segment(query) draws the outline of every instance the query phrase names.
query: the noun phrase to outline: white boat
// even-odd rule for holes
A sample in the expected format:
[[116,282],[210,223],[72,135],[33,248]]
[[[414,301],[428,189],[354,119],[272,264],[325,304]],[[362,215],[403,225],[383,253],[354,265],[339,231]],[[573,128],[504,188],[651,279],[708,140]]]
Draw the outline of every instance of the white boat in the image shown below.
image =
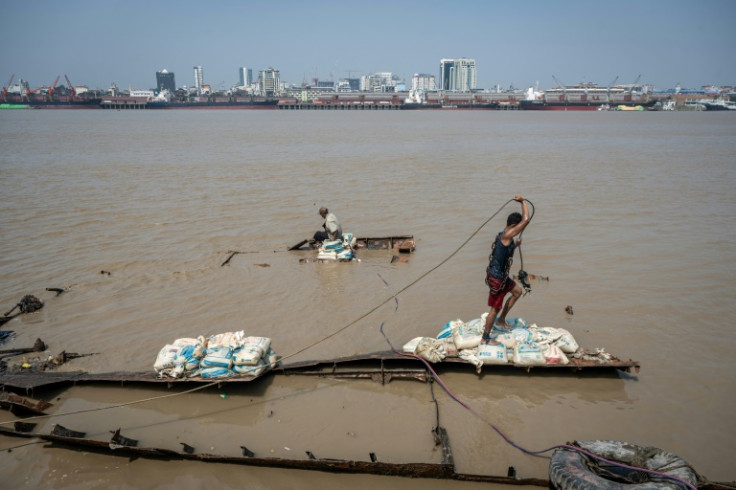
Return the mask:
[[700,100],[699,102],[705,109],[709,111],[726,110],[736,110],[736,103],[732,102],[732,101],[720,98],[720,99],[707,100],[705,99]]

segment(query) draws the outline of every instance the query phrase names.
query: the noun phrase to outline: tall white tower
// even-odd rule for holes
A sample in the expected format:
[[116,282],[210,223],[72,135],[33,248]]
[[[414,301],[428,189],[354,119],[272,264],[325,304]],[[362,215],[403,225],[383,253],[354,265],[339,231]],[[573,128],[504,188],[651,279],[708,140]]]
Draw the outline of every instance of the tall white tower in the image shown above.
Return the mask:
[[476,70],[475,59],[463,58],[457,59],[442,59],[440,63],[440,89],[447,91],[467,92],[476,88]]
[[239,79],[241,87],[245,87],[249,86],[253,83],[252,74],[252,69],[251,69],[244,66],[239,68]]
[[203,77],[203,70],[201,66],[196,66],[192,69],[194,69],[194,75],[195,87],[197,95],[198,96],[202,95]]

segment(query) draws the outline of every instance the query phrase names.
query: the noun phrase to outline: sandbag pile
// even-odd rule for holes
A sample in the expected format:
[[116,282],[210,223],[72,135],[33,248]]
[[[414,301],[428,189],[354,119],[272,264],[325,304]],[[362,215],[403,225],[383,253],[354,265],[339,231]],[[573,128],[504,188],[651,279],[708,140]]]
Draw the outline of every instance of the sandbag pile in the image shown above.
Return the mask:
[[416,337],[403,346],[403,351],[417,355],[430,362],[439,362],[448,357],[459,357],[475,365],[478,372],[483,365],[501,365],[510,363],[523,366],[533,366],[551,364],[568,364],[569,360],[566,354],[573,354],[579,350],[579,346],[570,332],[562,328],[540,327],[535,324],[528,325],[522,318],[507,319],[507,323],[511,326],[511,331],[500,331],[494,328],[491,335],[500,345],[490,345],[481,343],[487,312],[482,317],[466,322],[459,319],[447,322],[436,338],[428,337]]
[[182,338],[164,346],[159,353],[153,369],[162,377],[166,376],[177,378],[200,376],[204,378],[219,378],[239,375],[258,376],[275,367],[278,363],[276,354],[271,347],[271,339],[264,337],[246,336],[243,331],[220,333],[206,338],[202,336],[195,338]]

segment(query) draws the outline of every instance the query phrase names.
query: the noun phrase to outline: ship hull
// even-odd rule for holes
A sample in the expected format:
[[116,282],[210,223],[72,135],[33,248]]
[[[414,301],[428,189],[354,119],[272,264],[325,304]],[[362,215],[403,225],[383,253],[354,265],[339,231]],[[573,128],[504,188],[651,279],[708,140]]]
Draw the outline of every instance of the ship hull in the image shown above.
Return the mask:
[[32,102],[28,105],[34,109],[64,109],[62,110],[71,109],[100,109],[100,99],[80,102],[77,101],[73,102],[67,102],[59,101],[36,103]]
[[[608,103],[592,103],[556,102],[524,101],[521,101],[519,107],[522,110],[553,111],[595,111],[602,110]],[[626,104],[618,104],[619,106],[632,107],[638,106],[645,107],[650,107],[655,104],[656,101],[649,101],[649,102]]]
[[211,102],[149,102],[145,105],[147,109],[190,109],[241,110],[243,109],[268,110],[277,108],[278,100],[269,100],[265,101],[245,101],[219,102],[215,101]]

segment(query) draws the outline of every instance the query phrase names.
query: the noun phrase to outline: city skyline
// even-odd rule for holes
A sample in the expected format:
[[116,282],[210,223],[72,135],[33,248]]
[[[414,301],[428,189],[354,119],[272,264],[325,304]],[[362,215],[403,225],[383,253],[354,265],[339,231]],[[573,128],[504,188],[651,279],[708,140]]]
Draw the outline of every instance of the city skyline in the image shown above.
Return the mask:
[[568,85],[584,81],[606,86],[615,78],[620,85],[637,80],[661,88],[736,84],[736,66],[728,61],[736,44],[736,34],[729,24],[736,14],[736,1],[707,0],[696,5],[690,2],[654,0],[644,3],[625,0],[614,4],[577,1],[506,3],[461,0],[450,5],[437,2],[414,3],[377,0],[361,7],[343,2],[317,0],[306,3],[286,0],[274,6],[227,0],[216,0],[203,9],[200,3],[163,1],[153,5],[77,0],[59,3],[43,0],[27,7],[15,1],[3,8],[8,28],[1,33],[4,47],[0,62],[0,82],[4,87],[11,76],[30,81],[32,88],[51,84],[58,75],[68,75],[72,83],[103,89],[114,83],[122,88],[145,89],[156,87],[156,73],[165,69],[176,74],[177,86],[193,86],[192,66],[203,67],[204,83],[219,91],[239,84],[239,68],[246,66],[255,74],[270,67],[280,72],[281,81],[294,85],[318,80],[335,81],[380,72],[393,72],[409,85],[415,72],[438,76],[441,58],[468,58],[476,60],[477,88],[540,86],[544,88],[556,86],[556,79]]

